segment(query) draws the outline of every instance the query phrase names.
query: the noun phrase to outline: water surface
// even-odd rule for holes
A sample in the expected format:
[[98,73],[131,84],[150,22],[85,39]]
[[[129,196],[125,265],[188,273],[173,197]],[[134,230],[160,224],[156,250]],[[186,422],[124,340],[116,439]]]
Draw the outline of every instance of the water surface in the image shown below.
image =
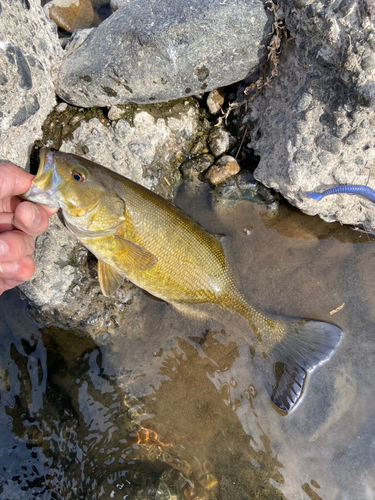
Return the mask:
[[212,211],[207,197],[193,197],[184,191],[176,202],[211,232],[225,234],[223,245],[237,277],[239,287],[253,305],[267,311],[330,321],[343,328],[344,336],[334,355],[310,376],[302,401],[294,411],[285,417],[275,410],[251,361],[249,346],[231,324],[183,316],[167,304],[141,293],[129,310],[121,327],[111,337],[104,332],[92,340],[80,332],[43,328],[27,316],[27,303],[21,299],[18,291],[7,292],[0,299],[0,443],[0,496],[5,499],[205,499],[369,500],[374,498],[375,437],[374,350],[375,295],[373,291],[375,261],[373,237],[336,224],[327,224],[284,205],[276,217],[269,217],[263,206],[245,202],[230,206],[216,206]]

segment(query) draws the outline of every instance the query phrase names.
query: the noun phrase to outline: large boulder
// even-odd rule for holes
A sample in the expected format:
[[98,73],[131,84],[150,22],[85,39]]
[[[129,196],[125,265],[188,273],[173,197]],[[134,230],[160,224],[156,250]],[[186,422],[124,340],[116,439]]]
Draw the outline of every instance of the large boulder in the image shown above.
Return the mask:
[[241,80],[258,69],[265,59],[272,19],[263,1],[259,0],[231,0],[223,3],[212,0],[178,0],[171,2],[164,0],[137,0],[123,6],[96,28],[76,50],[66,58],[60,69],[56,85],[59,96],[69,103],[84,107],[99,106],[129,102],[138,103],[161,102],[202,93]]
[[62,58],[62,52],[57,35],[56,26],[45,17],[39,0],[28,0],[21,2],[1,2],[0,7],[1,40],[0,45],[0,159],[11,161],[18,165],[23,167],[27,165],[31,148],[35,140],[42,137],[41,127],[46,117],[55,104],[55,95],[52,78],[54,69]]
[[279,191],[292,203],[310,215],[318,214],[326,221],[337,221],[350,224],[360,224],[375,230],[375,204],[363,197],[343,195],[328,196],[318,203],[302,194],[306,191],[320,191],[339,184],[363,184],[375,188],[373,167],[375,163],[375,145],[372,131],[375,125],[375,37],[374,10],[370,10],[370,3],[359,0],[336,2],[327,0],[315,3],[298,0],[291,2],[283,0],[281,4],[285,17],[285,23],[292,38],[284,48],[280,60],[278,77],[273,80],[253,102],[245,118],[255,151],[260,157],[260,162],[254,176],[266,185]]

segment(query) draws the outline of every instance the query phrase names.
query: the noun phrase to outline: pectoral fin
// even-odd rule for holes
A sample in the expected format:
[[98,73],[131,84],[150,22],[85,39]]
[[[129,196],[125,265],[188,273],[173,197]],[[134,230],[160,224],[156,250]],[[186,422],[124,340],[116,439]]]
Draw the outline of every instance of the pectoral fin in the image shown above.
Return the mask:
[[157,263],[157,258],[152,254],[143,248],[136,244],[124,239],[119,236],[115,235],[116,240],[121,254],[121,258],[125,260],[127,264],[140,271],[144,271],[152,269]]
[[124,278],[111,266],[100,260],[98,262],[98,277],[100,285],[103,295],[108,297],[118,289],[124,282]]

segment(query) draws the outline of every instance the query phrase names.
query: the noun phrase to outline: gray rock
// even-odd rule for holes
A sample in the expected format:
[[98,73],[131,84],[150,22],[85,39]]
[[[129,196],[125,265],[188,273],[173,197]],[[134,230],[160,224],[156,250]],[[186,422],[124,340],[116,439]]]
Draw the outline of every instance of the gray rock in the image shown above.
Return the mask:
[[65,58],[67,57],[76,50],[80,47],[87,38],[94,30],[94,28],[86,28],[88,29],[75,30],[71,36],[68,40],[64,48],[64,52],[63,54]]
[[136,1],[134,0],[111,0],[110,5],[112,13],[113,12],[117,10],[123,6],[131,2]]
[[252,103],[245,120],[252,139],[252,146],[261,159],[254,176],[266,185],[279,191],[292,203],[311,215],[319,214],[324,220],[353,224],[358,224],[375,229],[375,205],[363,197],[343,195],[329,196],[318,203],[301,194],[306,191],[320,191],[338,184],[363,184],[375,188],[373,166],[375,162],[375,141],[371,132],[375,124],[374,94],[375,72],[373,65],[373,57],[375,33],[374,14],[365,13],[362,1],[334,2],[327,0],[315,3],[297,1],[291,2],[281,1],[286,24],[293,38],[282,50],[279,67],[279,74]]
[[0,5],[1,38],[0,45],[0,159],[5,159],[23,167],[27,165],[31,147],[35,140],[42,137],[41,125],[56,102],[53,84],[53,73],[62,55],[62,50],[58,41],[56,27],[52,22],[46,19],[40,4],[37,0],[30,0],[26,2],[17,2],[3,1]]
[[68,56],[61,66],[56,84],[57,92],[65,101],[80,106],[105,106],[128,102],[140,103],[161,102],[202,93],[240,80],[257,70],[265,59],[266,45],[269,38],[271,19],[262,0],[233,0],[219,3],[215,0],[179,0],[171,3],[166,0],[137,0],[123,6],[94,30],[76,51]]

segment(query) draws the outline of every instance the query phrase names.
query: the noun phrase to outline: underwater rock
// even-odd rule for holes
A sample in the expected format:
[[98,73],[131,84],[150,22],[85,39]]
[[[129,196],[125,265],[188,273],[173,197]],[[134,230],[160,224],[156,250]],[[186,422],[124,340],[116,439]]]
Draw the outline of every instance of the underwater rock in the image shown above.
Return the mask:
[[243,200],[250,200],[256,203],[265,204],[270,208],[268,209],[277,211],[278,205],[278,197],[273,194],[270,189],[257,182],[251,173],[244,171],[227,179],[215,187],[213,200],[217,203],[229,203],[231,204]]
[[0,100],[1,104],[0,119],[0,159],[11,161],[24,168],[28,163],[30,150],[35,140],[42,137],[41,127],[46,117],[55,104],[55,96],[53,84],[53,74],[62,56],[62,50],[59,43],[55,25],[46,19],[39,1],[35,0],[29,0],[25,2],[0,2],[1,22],[0,67]]
[[292,203],[310,215],[318,214],[326,221],[337,221],[348,224],[358,224],[375,229],[375,205],[363,197],[344,195],[329,196],[318,202],[303,196],[304,191],[320,191],[339,184],[363,184],[375,188],[374,170],[375,156],[374,140],[371,132],[375,125],[375,68],[373,55],[375,46],[374,15],[365,9],[362,1],[355,0],[338,4],[326,0],[318,3],[290,2],[283,0],[280,5],[285,15],[285,24],[292,38],[282,49],[278,68],[279,74],[252,103],[245,118],[255,151],[262,158],[254,176],[264,184],[277,190]]
[[45,5],[44,10],[45,14],[61,28],[71,34],[74,30],[78,30],[90,28],[94,19],[94,11],[90,0],[52,0],[47,4]]
[[223,156],[217,161],[215,165],[210,168],[206,174],[205,177],[213,187],[221,183],[228,178],[236,174],[240,171],[240,167],[237,161],[231,156]]
[[238,81],[257,71],[265,59],[271,24],[270,15],[262,0],[238,0],[218,3],[214,0],[178,0],[172,3],[165,0],[138,0],[127,4],[113,14],[92,33],[75,52],[69,55],[62,63],[56,83],[57,94],[67,102],[80,106],[106,106],[128,102],[139,103],[162,102],[198,94]]

